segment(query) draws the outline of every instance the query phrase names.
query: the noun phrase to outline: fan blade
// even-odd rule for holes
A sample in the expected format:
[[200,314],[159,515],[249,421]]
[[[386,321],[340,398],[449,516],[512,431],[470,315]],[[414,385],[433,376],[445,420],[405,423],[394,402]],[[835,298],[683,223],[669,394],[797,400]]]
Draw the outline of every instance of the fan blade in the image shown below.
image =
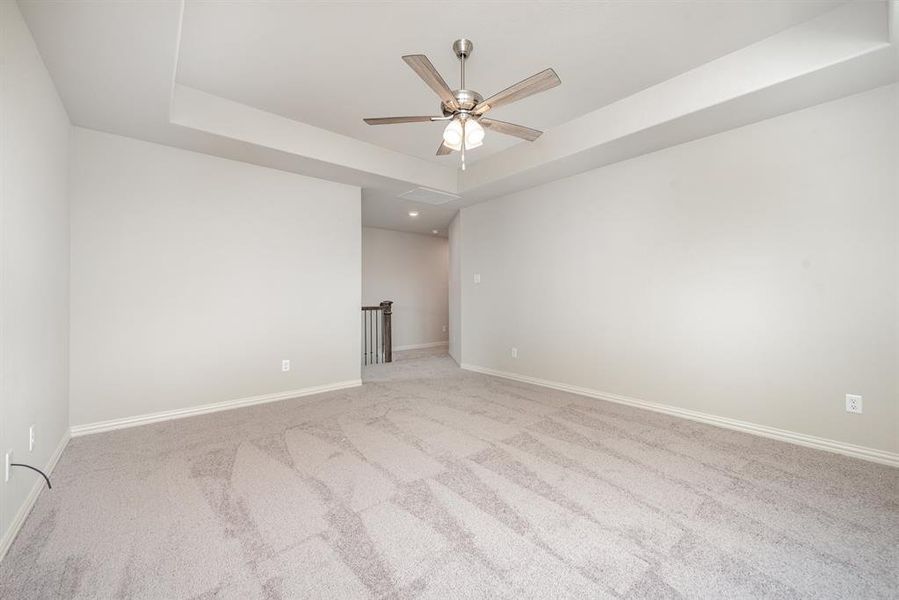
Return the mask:
[[513,85],[479,103],[472,111],[475,115],[480,115],[491,109],[520,100],[529,96],[552,88],[561,85],[561,80],[552,68],[543,71]]
[[443,117],[431,116],[404,116],[402,117],[365,118],[362,120],[369,125],[383,125],[405,123],[428,122],[436,120],[443,120]]
[[440,98],[446,105],[457,110],[458,105],[452,91],[428,58],[424,55],[407,55],[402,57],[403,59],[418,75]]
[[487,118],[482,118],[478,120],[484,127],[498,132],[504,134],[520,138],[529,141],[534,141],[544,133],[538,130],[519,125]]
[[443,142],[441,142],[441,144],[436,153],[437,156],[441,156],[450,154],[453,150]]

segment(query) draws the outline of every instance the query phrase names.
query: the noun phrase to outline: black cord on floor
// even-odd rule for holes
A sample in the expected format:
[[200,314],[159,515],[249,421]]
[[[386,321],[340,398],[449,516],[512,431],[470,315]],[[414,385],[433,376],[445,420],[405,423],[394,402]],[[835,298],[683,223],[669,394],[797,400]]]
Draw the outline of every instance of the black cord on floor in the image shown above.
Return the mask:
[[39,473],[45,480],[49,489],[52,489],[52,486],[49,477],[40,470],[32,466],[24,464],[18,463],[10,463],[10,467],[24,467],[30,469]]

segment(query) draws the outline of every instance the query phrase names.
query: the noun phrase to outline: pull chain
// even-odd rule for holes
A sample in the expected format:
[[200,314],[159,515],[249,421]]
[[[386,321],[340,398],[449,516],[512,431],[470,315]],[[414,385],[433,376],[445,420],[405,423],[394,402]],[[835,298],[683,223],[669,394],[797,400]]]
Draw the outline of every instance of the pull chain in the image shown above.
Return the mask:
[[466,136],[465,134],[467,119],[463,119],[459,118],[462,126],[461,154],[461,167],[462,171],[466,170],[465,156]]
[[[461,170],[466,171],[465,155],[466,137],[466,127],[467,119],[460,117],[460,121],[462,126],[461,157]],[[463,54],[460,58],[460,69],[461,89],[465,89],[465,66],[466,56]]]

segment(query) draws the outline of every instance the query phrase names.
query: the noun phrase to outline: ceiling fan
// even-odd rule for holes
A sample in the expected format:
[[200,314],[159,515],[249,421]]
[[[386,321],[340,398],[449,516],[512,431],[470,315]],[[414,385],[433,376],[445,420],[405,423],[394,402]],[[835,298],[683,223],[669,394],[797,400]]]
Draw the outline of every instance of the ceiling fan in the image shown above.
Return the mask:
[[488,111],[560,85],[561,81],[553,69],[548,68],[497,93],[485,100],[479,93],[465,88],[465,62],[473,50],[473,43],[466,39],[457,39],[451,47],[460,62],[461,80],[460,89],[451,90],[426,55],[409,55],[401,57],[415,72],[441,99],[441,116],[411,116],[362,119],[369,125],[383,125],[403,123],[449,121],[443,132],[443,140],[437,151],[438,157],[458,150],[461,154],[461,168],[465,170],[465,151],[482,146],[486,128],[529,141],[535,141],[543,131],[482,116]]

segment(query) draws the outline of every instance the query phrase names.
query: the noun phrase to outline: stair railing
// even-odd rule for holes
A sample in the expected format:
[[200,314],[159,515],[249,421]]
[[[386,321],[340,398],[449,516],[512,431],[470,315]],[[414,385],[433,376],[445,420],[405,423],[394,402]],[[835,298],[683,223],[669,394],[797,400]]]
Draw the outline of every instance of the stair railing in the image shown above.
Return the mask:
[[383,301],[377,306],[362,306],[362,364],[366,365],[392,362],[392,301]]

